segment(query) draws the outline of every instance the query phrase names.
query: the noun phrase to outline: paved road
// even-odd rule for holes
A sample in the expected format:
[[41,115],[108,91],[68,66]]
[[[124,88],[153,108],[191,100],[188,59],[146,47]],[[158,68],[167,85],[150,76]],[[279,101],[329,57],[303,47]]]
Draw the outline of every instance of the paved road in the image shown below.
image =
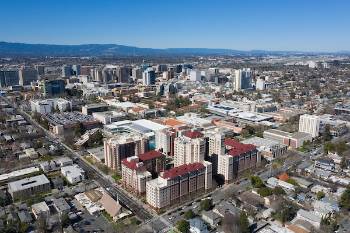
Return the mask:
[[[134,200],[121,190],[103,174],[98,170],[85,161],[80,157],[80,154],[72,149],[64,143],[58,138],[35,121],[31,117],[30,115],[20,109],[15,107],[7,98],[0,97],[5,101],[11,106],[16,109],[18,113],[24,117],[28,122],[42,130],[48,138],[57,143],[63,147],[71,153],[69,156],[83,169],[87,172],[87,174],[93,175],[93,178],[114,198],[119,199],[120,203],[132,211],[140,220],[145,221],[149,221],[154,217],[153,214],[146,209],[136,201]],[[166,226],[164,223],[164,229]]]

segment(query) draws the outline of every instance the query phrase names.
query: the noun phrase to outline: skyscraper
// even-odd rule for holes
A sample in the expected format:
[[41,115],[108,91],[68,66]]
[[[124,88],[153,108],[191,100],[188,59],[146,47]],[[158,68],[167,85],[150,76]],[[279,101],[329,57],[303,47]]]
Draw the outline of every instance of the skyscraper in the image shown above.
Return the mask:
[[319,136],[320,124],[320,118],[317,116],[305,114],[300,116],[299,125],[299,132],[302,132],[311,134],[313,138]]
[[77,76],[81,74],[81,65],[72,65],[72,67],[71,71],[73,75]]
[[130,67],[126,67],[124,66],[122,67],[118,67],[117,70],[117,82],[120,83],[129,83],[130,73]]
[[193,82],[197,81],[201,81],[201,72],[198,70],[191,70],[190,75],[190,81],[195,81]]
[[19,85],[24,86],[32,84],[30,83],[37,80],[38,80],[38,71],[35,69],[31,67],[22,66],[19,70]]
[[42,91],[44,96],[47,97],[57,96],[62,95],[65,91],[65,81],[62,79],[58,79],[54,80],[47,80],[43,81],[43,86]]
[[19,77],[18,70],[16,69],[3,69],[5,70],[0,70],[0,87],[8,87],[12,86],[19,85]]
[[246,89],[251,88],[251,85],[252,73],[250,68],[243,68],[245,69],[241,69],[235,70],[234,81],[234,90],[237,91],[243,90]]
[[64,77],[70,77],[72,74],[72,66],[70,65],[63,65],[61,69],[62,71],[62,72],[61,76]]
[[156,78],[155,71],[154,72],[153,68],[150,67],[146,69],[143,73],[143,85],[147,86],[150,85],[154,85],[155,83]]

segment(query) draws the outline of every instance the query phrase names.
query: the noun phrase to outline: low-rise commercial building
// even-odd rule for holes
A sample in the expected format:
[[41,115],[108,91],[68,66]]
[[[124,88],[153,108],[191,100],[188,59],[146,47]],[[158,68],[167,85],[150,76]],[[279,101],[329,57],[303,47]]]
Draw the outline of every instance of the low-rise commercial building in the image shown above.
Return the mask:
[[308,133],[301,132],[291,133],[275,129],[271,129],[264,131],[263,136],[264,138],[276,141],[285,145],[289,146],[293,148],[298,148],[303,145],[304,142],[308,141],[312,141],[312,135]]
[[108,110],[108,105],[106,104],[88,104],[90,105],[86,105],[82,107],[82,113],[85,115],[92,115],[92,113],[99,112],[104,112]]
[[94,119],[89,115],[84,115],[79,112],[65,112],[61,113],[54,113],[48,114],[44,116],[45,118],[48,122],[49,126],[49,130],[53,133],[57,135],[63,135],[66,133],[71,133],[73,129],[77,127],[81,124],[83,125],[84,129],[89,130],[95,128],[100,127],[101,123]]
[[71,101],[66,100],[61,98],[56,98],[58,99],[53,99],[35,100],[31,100],[31,110],[32,112],[36,112],[42,114],[46,114],[51,113],[57,110],[58,110],[61,112],[69,111],[72,109],[72,105]]
[[270,161],[281,156],[287,152],[287,146],[276,141],[258,137],[253,137],[242,141],[243,144],[251,144],[255,146],[256,146],[262,157],[263,157],[267,160]]
[[37,194],[47,192],[51,190],[49,181],[45,175],[39,175],[33,177],[27,178],[9,183],[8,186],[8,191],[14,200],[19,199],[24,199]]
[[69,183],[74,184],[78,183],[84,180],[85,178],[85,171],[77,165],[73,165],[69,166],[61,167],[61,174],[67,179]]

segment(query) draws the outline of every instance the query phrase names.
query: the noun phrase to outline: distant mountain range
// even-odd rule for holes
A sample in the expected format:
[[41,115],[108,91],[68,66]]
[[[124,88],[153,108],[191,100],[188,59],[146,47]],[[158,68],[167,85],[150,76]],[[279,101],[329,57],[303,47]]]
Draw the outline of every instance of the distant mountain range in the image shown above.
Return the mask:
[[256,50],[246,51],[227,49],[192,48],[169,48],[165,49],[143,48],[114,44],[92,44],[70,45],[37,44],[20,43],[0,42],[0,57],[9,56],[157,56],[186,55],[190,56],[203,55],[254,55],[258,56],[263,55],[282,55],[305,54],[313,55],[320,54],[332,54],[330,53],[317,53],[309,52],[287,51],[274,51]]

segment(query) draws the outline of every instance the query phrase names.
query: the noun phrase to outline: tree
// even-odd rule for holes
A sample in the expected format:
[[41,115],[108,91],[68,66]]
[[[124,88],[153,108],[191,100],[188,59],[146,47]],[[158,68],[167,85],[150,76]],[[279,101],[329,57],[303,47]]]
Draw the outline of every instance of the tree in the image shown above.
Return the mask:
[[249,223],[247,215],[244,211],[241,211],[239,218],[239,226],[240,232],[245,233],[249,233],[250,231],[249,227]]
[[321,218],[321,226],[322,232],[326,233],[330,233],[335,232],[338,228],[337,222],[335,218],[334,220],[331,215],[326,215]]
[[190,225],[188,221],[184,220],[181,220],[176,223],[176,227],[180,232],[184,233],[188,233],[190,228]]
[[277,211],[273,213],[273,217],[278,220],[284,224],[284,223],[293,219],[296,214],[297,210],[297,207],[292,204],[293,203],[288,202],[284,202],[275,210]]
[[251,183],[254,188],[260,188],[265,187],[265,186],[262,180],[259,176],[251,176],[250,179]]
[[350,210],[350,187],[348,187],[341,196],[339,203],[340,207],[346,210]]
[[189,210],[185,212],[184,217],[184,218],[188,220],[194,218],[195,216],[194,212],[191,210]]
[[288,178],[286,182],[287,182],[295,186],[298,186],[298,184],[294,179],[290,178]]
[[263,197],[270,196],[272,194],[272,190],[270,188],[266,187],[261,187],[263,188],[259,188],[257,192],[259,192],[257,193]]
[[346,169],[348,166],[347,159],[344,157],[342,157],[341,161],[340,166],[342,169]]
[[272,191],[273,194],[278,195],[285,195],[286,194],[283,188],[282,188],[278,186],[276,186]]
[[211,200],[209,199],[205,199],[201,201],[200,204],[200,209],[206,211],[210,210],[212,206]]
[[319,200],[325,197],[325,193],[323,191],[319,191],[319,193],[318,191],[316,195],[318,200]]
[[66,228],[67,227],[69,226],[70,222],[70,220],[68,214],[63,214],[61,217],[61,223],[62,227]]
[[323,135],[323,140],[326,141],[330,141],[332,138],[332,136],[330,132],[330,126],[327,124],[325,127],[324,131],[322,137]]

